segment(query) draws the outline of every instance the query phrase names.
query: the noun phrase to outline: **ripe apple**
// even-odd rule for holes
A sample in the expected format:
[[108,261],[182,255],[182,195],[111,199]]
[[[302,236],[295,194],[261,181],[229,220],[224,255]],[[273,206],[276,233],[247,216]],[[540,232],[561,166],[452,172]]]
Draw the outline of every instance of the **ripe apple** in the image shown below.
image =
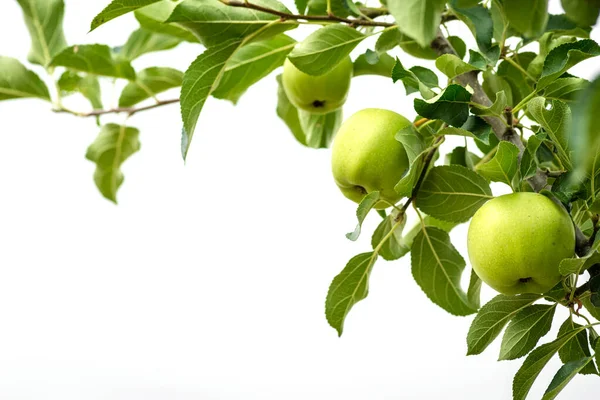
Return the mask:
[[309,75],[299,70],[289,59],[285,59],[282,80],[283,88],[291,103],[298,108],[314,114],[325,114],[336,110],[343,106],[347,98],[353,71],[353,64],[349,56],[347,57],[334,68],[325,74],[318,76]]
[[573,223],[567,212],[560,206],[541,194],[521,192],[502,196],[490,200],[475,213],[469,227],[467,239],[468,253],[473,268],[479,277],[491,287],[502,294],[543,293],[553,288],[560,280],[559,264],[562,259],[574,256],[575,246],[575,235]]
[[393,188],[403,176],[409,166],[407,154],[402,144],[395,139],[396,133],[411,123],[408,119],[392,111],[381,109],[365,109],[356,113],[343,123],[336,135],[332,149],[332,171],[336,183],[346,197],[358,203],[363,199],[365,195],[373,191],[379,191],[382,199],[389,203],[381,201],[376,204],[376,209],[383,209],[388,207],[390,203],[395,204],[401,198]]

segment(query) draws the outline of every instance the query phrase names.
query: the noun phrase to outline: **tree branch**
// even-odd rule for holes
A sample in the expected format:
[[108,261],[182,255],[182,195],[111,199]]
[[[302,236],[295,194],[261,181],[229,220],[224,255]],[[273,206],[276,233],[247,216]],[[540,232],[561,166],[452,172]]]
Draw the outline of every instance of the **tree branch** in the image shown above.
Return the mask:
[[245,8],[263,12],[278,16],[284,20],[299,20],[310,21],[333,22],[338,22],[347,24],[353,26],[368,26],[391,27],[397,24],[386,22],[369,20],[367,19],[352,19],[344,18],[333,15],[302,15],[283,12],[259,5],[251,3],[246,0],[219,0],[225,5],[233,7]]
[[[510,123],[505,120],[495,116],[484,116],[483,118],[492,128],[497,138],[514,144],[519,150],[519,160],[525,148],[519,136],[515,131]],[[493,104],[478,81],[478,71],[473,71],[460,75],[455,78],[463,87],[469,86],[473,89],[472,101],[485,107],[489,107]],[[437,36],[431,44],[431,46],[439,55],[448,54],[458,55],[450,43],[440,31]],[[537,193],[546,186],[547,180],[547,176],[543,171],[538,170],[535,175],[527,181]]]
[[179,103],[180,99],[172,99],[168,100],[160,101],[154,104],[137,108],[133,107],[121,108],[116,108],[104,110],[96,110],[86,113],[82,113],[63,108],[53,110],[54,112],[59,113],[66,113],[74,115],[80,117],[92,117],[104,115],[108,114],[112,114],[125,113],[131,116],[137,113],[153,109],[167,105],[172,104]]

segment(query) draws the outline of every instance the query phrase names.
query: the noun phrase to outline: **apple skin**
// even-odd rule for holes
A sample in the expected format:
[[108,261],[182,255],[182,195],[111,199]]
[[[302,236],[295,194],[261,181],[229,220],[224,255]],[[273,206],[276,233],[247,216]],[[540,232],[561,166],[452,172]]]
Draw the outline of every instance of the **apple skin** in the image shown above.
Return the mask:
[[325,74],[318,76],[309,75],[299,70],[289,59],[285,59],[282,80],[283,88],[291,103],[296,107],[314,114],[326,114],[341,108],[345,102],[349,91],[353,70],[353,64],[349,56],[347,57],[334,68]]
[[396,204],[401,198],[393,187],[400,181],[409,166],[407,154],[402,144],[394,138],[398,131],[411,124],[409,120],[392,111],[372,108],[359,111],[344,122],[337,133],[332,148],[332,170],[335,182],[345,196],[359,204],[365,195],[374,191],[379,191],[382,199],[388,202],[379,201],[374,208],[381,209],[389,207],[389,203]]
[[479,277],[491,287],[501,293],[509,295],[524,293],[545,293],[554,287],[561,279],[559,264],[562,259],[574,256],[575,246],[575,235],[573,223],[567,212],[560,206],[548,198],[538,193],[522,192],[501,196],[490,200],[475,213],[469,227],[467,239],[468,254],[473,268]]

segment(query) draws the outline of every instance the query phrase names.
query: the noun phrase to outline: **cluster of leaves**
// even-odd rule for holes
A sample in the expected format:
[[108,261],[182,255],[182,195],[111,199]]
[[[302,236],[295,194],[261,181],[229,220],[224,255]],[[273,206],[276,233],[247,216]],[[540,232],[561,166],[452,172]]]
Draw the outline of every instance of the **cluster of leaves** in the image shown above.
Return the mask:
[[[600,11],[599,1],[561,0],[566,14],[549,15],[547,1],[497,0],[387,0],[375,9],[347,0],[295,0],[297,15],[276,0],[114,0],[92,21],[92,29],[132,11],[140,25],[121,48],[111,48],[103,44],[69,46],[63,32],[64,0],[19,0],[32,41],[29,62],[43,66],[58,89],[53,96],[42,79],[16,59],[0,56],[0,100],[32,97],[52,102],[55,111],[97,117],[101,130],[86,156],[97,165],[94,179],[102,195],[113,201],[123,181],[120,165],[140,148],[139,131],[131,126],[100,121],[107,114],[132,114],[180,101],[183,128],[181,153],[186,157],[205,102],[210,96],[235,102],[255,83],[268,76],[289,58],[297,68],[310,75],[321,75],[331,70],[366,38],[378,35],[374,47],[354,59],[354,75],[379,75],[404,85],[407,95],[415,94],[414,109],[419,116],[412,125],[395,134],[407,151],[410,167],[394,189],[405,198],[388,213],[379,212],[383,219],[372,235],[372,250],[354,256],[332,282],[326,300],[326,319],[341,336],[345,319],[354,304],[367,297],[370,274],[378,258],[393,262],[410,253],[413,277],[430,300],[449,313],[462,316],[477,313],[467,337],[468,354],[480,354],[505,329],[499,359],[526,358],[513,383],[514,399],[524,399],[544,365],[557,353],[564,364],[549,385],[543,399],[553,399],[576,374],[599,374],[600,340],[592,322],[576,308],[581,303],[590,315],[600,320],[600,240],[596,240],[600,207],[600,136],[592,114],[600,105],[600,79],[590,82],[567,72],[577,63],[600,54],[600,46],[588,37]],[[578,255],[561,261],[562,283],[546,294],[499,295],[480,308],[481,279],[471,270],[468,288],[460,286],[467,263],[450,241],[450,232],[456,225],[467,222],[484,203],[493,197],[489,182],[506,184],[514,191],[539,191],[565,205],[578,229]],[[328,147],[341,122],[342,110],[316,116],[291,105],[279,81],[277,113],[301,144],[315,148]],[[184,41],[201,44],[203,50],[185,72],[160,66],[136,71],[131,62],[146,53],[171,49]],[[100,79],[126,80],[116,108],[103,109]],[[472,33],[478,48],[469,50],[460,37],[443,35],[440,26],[464,23]],[[380,199],[377,191],[366,196],[357,209],[358,226],[347,238],[357,241],[363,221]],[[538,341],[549,332],[558,305],[571,310],[556,339],[537,347]],[[403,53],[434,62],[437,70],[448,79],[442,84],[437,73],[420,65],[407,68],[389,52]],[[94,111],[82,113],[64,108],[60,98],[76,92],[88,99]],[[298,43],[286,32],[308,22],[324,25]],[[439,160],[439,147],[446,136],[463,136],[466,142]],[[406,214],[412,204],[420,223],[405,232]],[[157,94],[181,86],[180,99],[158,100]],[[540,43],[538,52],[526,50],[532,41]],[[577,283],[587,274],[590,280],[580,287]]]

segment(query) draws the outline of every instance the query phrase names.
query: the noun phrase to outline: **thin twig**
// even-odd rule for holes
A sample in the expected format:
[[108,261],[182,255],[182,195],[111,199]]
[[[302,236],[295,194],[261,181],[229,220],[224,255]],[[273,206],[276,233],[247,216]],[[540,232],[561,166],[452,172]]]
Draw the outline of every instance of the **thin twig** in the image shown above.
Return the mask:
[[53,110],[54,112],[59,113],[67,113],[81,117],[92,117],[110,114],[126,113],[129,117],[137,113],[153,109],[167,105],[172,104],[179,103],[180,99],[171,99],[169,100],[159,101],[154,104],[137,108],[133,107],[129,107],[117,108],[102,110],[96,110],[86,113],[82,113],[63,108]]
[[339,22],[354,26],[368,26],[391,27],[397,24],[387,22],[364,19],[351,19],[340,17],[333,15],[302,15],[289,13],[276,10],[256,4],[250,3],[249,1],[231,0],[219,0],[225,5],[233,7],[245,8],[263,12],[278,16],[285,20],[299,20],[310,21],[333,22]]

